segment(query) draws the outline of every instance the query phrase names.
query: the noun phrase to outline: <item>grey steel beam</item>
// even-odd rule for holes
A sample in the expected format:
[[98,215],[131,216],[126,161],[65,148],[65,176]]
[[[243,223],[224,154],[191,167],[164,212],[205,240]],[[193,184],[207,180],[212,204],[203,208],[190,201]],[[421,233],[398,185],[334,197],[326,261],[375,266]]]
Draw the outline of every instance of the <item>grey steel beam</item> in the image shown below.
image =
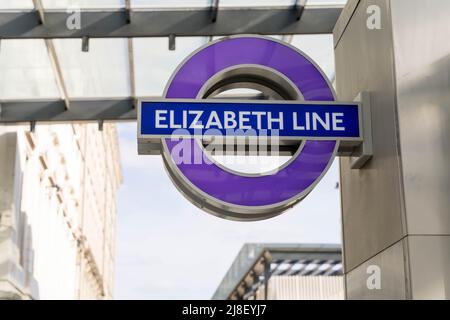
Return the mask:
[[19,101],[0,101],[0,124],[27,122],[37,121],[42,122],[59,122],[82,121],[89,121],[128,120],[136,120],[137,116],[134,106],[134,99],[130,98],[106,99],[70,99],[70,109],[66,109],[66,104],[64,100],[56,99],[50,100],[35,100],[29,101],[25,100]]
[[[15,123],[36,121],[45,122],[95,121],[93,122],[113,120],[137,120],[137,114],[135,106],[136,96],[134,78],[135,80],[132,42],[130,43],[129,54],[131,89],[132,97],[116,98],[110,98],[62,99],[43,99],[9,100],[0,100],[0,124],[9,123]],[[263,95],[237,95],[236,99],[264,99]],[[162,99],[156,96],[147,98]]]
[[211,8],[191,8],[135,10],[127,8],[112,10],[92,10],[84,9],[79,12],[81,24],[80,29],[68,28],[67,21],[75,13],[58,10],[41,10],[41,15],[46,18],[43,24],[35,10],[27,11],[0,10],[0,39],[56,38],[84,38],[135,37],[149,37],[168,36],[172,34],[176,36],[220,36],[238,34],[253,33],[270,35],[303,34],[322,34],[331,33],[344,6],[339,5],[305,6],[300,20],[297,20],[298,14],[297,8],[292,6],[278,7],[250,7],[222,8],[217,11],[217,17],[215,22],[211,22]]

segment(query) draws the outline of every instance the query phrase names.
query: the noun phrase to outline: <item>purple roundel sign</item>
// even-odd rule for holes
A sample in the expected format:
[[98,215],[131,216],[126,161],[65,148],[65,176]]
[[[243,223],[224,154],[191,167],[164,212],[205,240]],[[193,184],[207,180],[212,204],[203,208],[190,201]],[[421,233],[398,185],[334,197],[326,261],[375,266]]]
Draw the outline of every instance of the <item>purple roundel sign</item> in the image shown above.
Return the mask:
[[[179,142],[166,138],[162,140],[163,158],[170,177],[181,192],[196,205],[204,210],[224,218],[236,220],[259,220],[275,216],[297,203],[309,193],[329,168],[337,152],[338,142],[334,140],[306,140],[286,165],[271,173],[259,175],[244,175],[224,168],[216,163],[177,163],[172,157],[172,153]],[[171,78],[165,90],[165,99],[196,99],[209,81],[222,72],[241,66],[255,66],[284,79],[298,91],[305,101],[334,101],[335,97],[333,89],[323,72],[310,58],[296,48],[271,38],[256,36],[240,36],[226,38],[206,45],[195,52],[182,62]],[[205,152],[202,146],[193,137],[190,141],[193,155]]]

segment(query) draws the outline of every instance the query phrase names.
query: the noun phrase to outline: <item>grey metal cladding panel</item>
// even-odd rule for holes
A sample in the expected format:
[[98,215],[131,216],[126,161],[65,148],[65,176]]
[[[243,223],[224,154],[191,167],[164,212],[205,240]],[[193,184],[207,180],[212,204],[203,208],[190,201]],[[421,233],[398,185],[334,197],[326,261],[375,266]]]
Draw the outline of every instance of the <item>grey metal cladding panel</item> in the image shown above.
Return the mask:
[[[340,161],[342,218],[345,272],[347,272],[401,238],[404,233],[401,184],[397,138],[396,131],[395,90],[391,34],[387,1],[361,1],[335,49],[337,90],[339,99],[345,100],[353,100],[360,91],[369,91],[371,95],[373,138],[374,156],[362,170],[350,170],[350,159],[342,157]],[[383,25],[381,30],[367,30],[366,25],[366,7],[371,4],[378,4],[381,9]]]
[[339,17],[333,30],[334,44],[334,46],[336,46],[342,35],[344,33],[345,29],[355,10],[358,5],[360,0],[347,0],[347,3],[341,13]]
[[131,11],[131,23],[127,23],[127,16],[125,10],[81,10],[81,29],[70,30],[66,25],[69,14],[65,11],[44,11],[45,23],[39,24],[38,16],[35,11],[22,12],[6,11],[0,12],[0,38],[40,38],[91,37],[128,37],[167,36],[171,34],[179,36],[192,36],[227,35],[247,33],[270,34],[314,34],[331,33],[343,6],[332,5],[330,6],[306,6],[301,19],[297,21],[297,11],[293,6],[275,7],[220,8],[218,12],[217,20],[213,24],[210,8],[200,9],[182,8],[178,9],[138,10]]
[[435,0],[424,6],[421,0],[396,0],[391,2],[394,27],[393,32],[395,53],[398,109],[404,186],[408,233],[413,234],[450,234],[450,40],[450,0]]
[[[348,300],[359,299],[363,300],[368,299],[387,299],[398,300],[407,298],[407,287],[405,275],[405,261],[404,257],[405,247],[405,240],[401,240],[378,254],[353,270],[345,276],[347,296]],[[370,289],[367,285],[368,277],[372,275],[372,272],[369,268],[370,274],[368,271],[368,266],[378,266],[380,271],[380,289],[374,288]]]
[[409,256],[410,266],[412,297],[414,299],[450,299],[450,236],[408,236]]

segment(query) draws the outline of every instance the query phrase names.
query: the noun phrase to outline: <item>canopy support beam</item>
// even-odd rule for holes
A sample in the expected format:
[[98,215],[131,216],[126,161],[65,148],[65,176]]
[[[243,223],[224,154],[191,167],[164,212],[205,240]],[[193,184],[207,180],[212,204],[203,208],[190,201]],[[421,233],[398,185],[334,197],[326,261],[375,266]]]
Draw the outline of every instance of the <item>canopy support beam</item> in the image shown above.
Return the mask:
[[172,34],[176,36],[222,36],[240,34],[286,35],[293,34],[326,34],[331,33],[342,10],[343,5],[325,5],[317,6],[309,5],[302,8],[301,19],[297,20],[299,15],[297,10],[292,10],[292,6],[278,7],[228,7],[217,10],[215,23],[211,23],[212,16],[211,8],[149,9],[142,10],[127,8],[114,10],[110,9],[96,10],[83,9],[79,12],[80,28],[67,28],[67,22],[72,18],[73,14],[60,10],[45,10],[37,6],[38,16],[36,10],[12,11],[0,11],[0,39],[75,38],[92,38],[167,37]]

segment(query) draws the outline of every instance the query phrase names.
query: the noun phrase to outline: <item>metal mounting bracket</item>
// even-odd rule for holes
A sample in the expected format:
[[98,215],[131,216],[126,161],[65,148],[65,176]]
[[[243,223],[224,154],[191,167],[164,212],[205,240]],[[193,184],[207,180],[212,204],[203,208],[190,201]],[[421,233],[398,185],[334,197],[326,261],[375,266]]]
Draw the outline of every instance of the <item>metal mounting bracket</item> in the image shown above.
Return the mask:
[[362,143],[355,147],[349,155],[351,159],[351,169],[360,169],[364,167],[368,160],[372,158],[373,154],[373,145],[372,128],[371,105],[370,92],[361,92],[355,97],[354,101],[361,103],[362,117],[362,121],[363,139]]

